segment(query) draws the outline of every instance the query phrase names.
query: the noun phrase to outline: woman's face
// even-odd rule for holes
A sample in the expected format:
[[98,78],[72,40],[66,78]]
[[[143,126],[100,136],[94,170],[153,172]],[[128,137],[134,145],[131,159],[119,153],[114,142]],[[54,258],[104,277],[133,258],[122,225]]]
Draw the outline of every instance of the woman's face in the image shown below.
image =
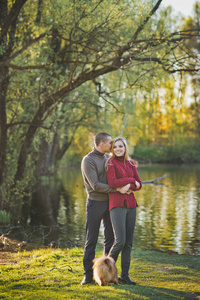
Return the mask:
[[125,152],[125,147],[122,141],[118,140],[120,141],[116,141],[113,148],[114,155],[118,157],[123,156],[124,156]]

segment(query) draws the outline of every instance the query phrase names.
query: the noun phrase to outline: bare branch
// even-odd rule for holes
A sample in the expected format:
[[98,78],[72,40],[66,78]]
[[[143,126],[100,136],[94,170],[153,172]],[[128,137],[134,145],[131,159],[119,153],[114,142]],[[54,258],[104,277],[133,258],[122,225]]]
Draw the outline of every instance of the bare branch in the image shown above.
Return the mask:
[[23,70],[21,71],[25,70],[38,69],[42,69],[46,68],[48,64],[36,65],[20,66],[9,63],[8,63],[6,64],[5,65],[5,66],[10,68],[18,70]]
[[47,33],[44,33],[42,34],[36,38],[31,40],[27,41],[26,45],[19,50],[13,53],[13,55],[12,55],[8,58],[5,60],[4,59],[5,64],[9,62],[15,58],[19,55],[23,53],[26,50],[33,44],[37,42],[41,39],[47,35]]
[[162,180],[169,176],[169,174],[168,174],[166,175],[165,175],[161,177],[157,178],[147,181],[142,181],[142,184],[145,184],[154,183],[154,182]]
[[[7,124],[7,128],[9,128],[13,126],[20,125],[30,125],[38,127],[38,124],[33,124],[32,122],[28,122],[27,120],[27,122],[23,121],[24,122],[15,122]],[[50,129],[50,127],[45,127],[47,126],[40,125],[39,127],[46,129]]]

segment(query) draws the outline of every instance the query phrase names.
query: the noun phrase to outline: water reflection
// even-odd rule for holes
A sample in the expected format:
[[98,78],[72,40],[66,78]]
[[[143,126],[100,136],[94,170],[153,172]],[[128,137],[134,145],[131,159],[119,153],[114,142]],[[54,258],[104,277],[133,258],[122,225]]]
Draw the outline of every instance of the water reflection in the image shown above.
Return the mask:
[[171,175],[164,180],[163,185],[144,185],[142,190],[137,194],[137,198],[139,206],[138,210],[136,231],[135,238],[136,246],[143,248],[156,248],[164,250],[171,250],[176,251],[179,253],[199,253],[200,239],[199,209],[200,197],[200,179],[199,166],[155,166],[147,168],[147,167],[139,169],[142,180],[146,180],[150,178],[154,178],[166,173]]
[[[193,166],[153,165],[138,168],[141,179],[145,181],[168,174],[170,175],[158,184],[144,184],[142,190],[136,192],[136,196],[138,204],[136,228],[134,238],[134,248],[147,249],[171,250],[179,253],[200,254],[200,165]],[[28,209],[24,210],[23,221],[25,221],[15,237],[30,242],[36,242],[41,244],[58,246],[64,248],[78,246],[84,246],[85,238],[85,214],[86,192],[84,187],[80,169],[63,171],[55,178],[43,178],[33,194],[31,205]],[[103,235],[101,230],[99,238],[99,245],[103,246]]]
[[[139,171],[142,181],[146,181],[152,179],[168,174],[169,176],[158,184],[145,184],[141,190],[135,194],[138,202],[137,221],[134,242],[134,248],[150,249],[151,248],[163,250],[171,250],[180,253],[190,253],[188,254],[200,253],[200,225],[199,221],[200,217],[199,211],[200,201],[200,165],[194,166],[155,165],[153,166],[139,167]],[[73,230],[72,228],[74,239],[84,246],[85,234],[85,209],[86,193],[84,188],[80,170],[68,171],[61,175],[64,187],[70,196],[74,207]],[[64,208],[60,207],[58,220],[60,220]],[[100,234],[99,243],[103,245],[103,236],[101,231]],[[67,230],[65,226],[66,222],[63,222],[63,228]]]
[[61,174],[62,178],[63,185],[63,189],[70,195],[70,199],[66,205],[64,194],[62,195],[60,204],[58,217],[57,220],[60,225],[60,236],[59,241],[60,247],[79,246],[83,246],[85,239],[85,192],[82,178],[81,174],[79,170],[70,170],[72,171],[67,171]]
[[62,173],[62,180],[60,176],[54,178],[52,177],[41,180],[41,183],[37,185],[36,191],[33,194],[31,209],[30,225],[33,226],[43,225],[47,232],[51,227],[51,231],[45,237],[46,245],[51,244],[63,248],[78,246],[82,246],[84,244],[85,236],[85,207],[83,198],[85,198],[82,178],[80,172],[74,171],[70,171]]

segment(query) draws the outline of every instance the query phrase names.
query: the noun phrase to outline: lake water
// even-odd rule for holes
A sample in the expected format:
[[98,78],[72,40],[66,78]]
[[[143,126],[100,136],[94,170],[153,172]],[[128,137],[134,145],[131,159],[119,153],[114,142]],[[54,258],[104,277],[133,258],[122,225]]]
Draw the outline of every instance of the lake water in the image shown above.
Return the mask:
[[[163,180],[152,184],[144,184],[141,190],[135,193],[138,204],[136,226],[134,236],[133,249],[155,249],[165,251],[173,251],[183,254],[200,254],[200,165],[149,165],[147,166],[139,166],[138,171],[142,181],[146,181],[167,175],[170,175]],[[80,168],[60,171],[56,178],[43,178],[37,188],[33,195],[32,202],[27,201],[23,208],[23,214],[19,228],[3,228],[2,233],[9,232],[11,237],[30,242],[35,242],[46,245],[54,245],[63,248],[70,248],[76,246],[84,246],[85,240],[85,222],[86,194],[81,173]],[[103,233],[101,228],[98,242],[100,247],[103,246]]]
[[[148,249],[157,249],[165,251],[169,250],[177,252],[181,254],[200,254],[200,165],[148,165],[150,166],[138,167],[139,174],[142,181],[146,181],[160,177],[164,175],[169,174],[164,180],[151,184],[144,184],[141,190],[135,193],[138,204],[136,226],[135,231],[133,248]],[[62,229],[61,231],[60,244],[64,246],[67,239],[73,244],[75,240],[78,244],[83,245],[85,238],[85,214],[86,192],[84,188],[80,170],[69,170],[60,174],[62,179],[64,189],[69,196],[67,208],[64,197],[61,197],[58,220]],[[100,245],[103,244],[102,229],[99,238]]]

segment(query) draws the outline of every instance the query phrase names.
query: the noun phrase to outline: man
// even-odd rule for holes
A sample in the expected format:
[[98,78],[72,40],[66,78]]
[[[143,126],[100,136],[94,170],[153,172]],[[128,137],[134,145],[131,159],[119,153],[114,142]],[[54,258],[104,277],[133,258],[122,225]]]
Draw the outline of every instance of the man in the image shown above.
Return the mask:
[[112,140],[111,136],[107,133],[101,132],[96,135],[94,140],[95,146],[91,152],[84,157],[82,161],[81,168],[82,173],[84,182],[87,192],[88,197],[86,207],[86,238],[83,261],[84,269],[84,277],[81,283],[83,285],[93,282],[93,260],[95,256],[95,250],[98,239],[98,237],[101,220],[103,220],[104,234],[104,254],[108,254],[111,247],[114,241],[114,237],[108,208],[109,208],[108,193],[117,191],[114,189],[110,188],[107,183],[106,174],[105,164],[108,158],[108,154],[105,154],[110,152]]

